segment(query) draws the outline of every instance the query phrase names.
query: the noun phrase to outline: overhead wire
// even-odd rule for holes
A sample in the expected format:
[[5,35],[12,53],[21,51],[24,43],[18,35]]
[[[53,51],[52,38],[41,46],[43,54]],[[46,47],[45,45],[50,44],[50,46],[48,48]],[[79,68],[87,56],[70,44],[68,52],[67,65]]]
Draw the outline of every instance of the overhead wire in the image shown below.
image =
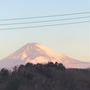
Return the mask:
[[16,20],[20,20],[31,19],[42,18],[53,17],[66,16],[73,15],[77,15],[81,14],[79,15],[84,14],[90,14],[90,12],[86,11],[88,12],[77,12],[71,13],[61,14],[53,15],[41,16],[28,17],[23,18],[25,17],[21,18],[17,17],[19,18],[12,18],[4,19],[0,19],[0,21],[7,21]]
[[85,21],[77,22],[65,23],[53,24],[42,25],[34,26],[22,27],[9,28],[0,28],[0,32],[2,30],[9,30],[18,29],[22,29],[35,28],[45,27],[52,26],[60,26],[65,25],[76,24],[89,22],[89,20]]
[[80,19],[89,18],[89,16],[84,16],[86,17],[78,17],[68,18],[56,19],[50,20],[38,21],[27,22],[23,22],[19,23],[21,22],[17,23],[8,23],[4,24],[6,23],[1,23],[0,26],[15,25],[24,24],[26,24],[39,23],[51,22],[64,21],[71,20]]
[[[4,19],[0,19],[0,26],[5,26],[18,25],[22,25],[23,24],[24,25],[29,24],[32,26],[23,26],[19,27],[21,26],[16,27],[12,27],[0,28],[0,30],[7,30],[20,29],[35,28],[45,27],[52,26],[57,26],[68,25],[73,24],[86,23],[90,21],[86,19],[89,19],[90,16],[81,16],[83,15],[90,14],[90,12],[77,12],[79,13],[74,13],[60,14],[54,15],[40,16],[32,17],[18,18],[12,18]],[[18,21],[19,20],[31,19],[35,19],[38,18],[40,19],[41,18],[45,19],[43,18],[47,19],[45,20],[32,21],[24,22],[26,21],[21,22],[17,22],[5,23],[6,22],[2,23],[2,21],[10,21],[14,20]],[[70,18],[61,17],[59,16],[70,16]],[[52,22],[59,22],[59,23],[54,24],[50,24]],[[40,24],[42,25],[31,25],[34,23]],[[66,23],[61,23],[59,21],[66,21]],[[60,17],[57,19],[52,19],[56,17]],[[73,17],[69,15],[75,15]],[[49,19],[50,18],[47,17],[54,17]],[[75,16],[78,15],[79,15],[79,17]],[[81,19],[78,21],[76,20]],[[84,19],[84,21],[81,20]],[[73,22],[71,22],[72,19]],[[50,22],[50,23],[46,23],[49,22]],[[60,18],[62,19],[59,19]],[[76,21],[73,21],[74,20]],[[70,22],[67,22],[68,21]],[[42,24],[43,23],[45,24]]]

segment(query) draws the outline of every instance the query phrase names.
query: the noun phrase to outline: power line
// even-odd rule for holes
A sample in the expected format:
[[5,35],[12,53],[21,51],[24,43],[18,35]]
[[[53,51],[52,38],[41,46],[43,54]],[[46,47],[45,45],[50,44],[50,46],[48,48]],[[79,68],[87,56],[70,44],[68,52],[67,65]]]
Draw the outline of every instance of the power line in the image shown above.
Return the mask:
[[0,21],[7,21],[16,20],[20,20],[31,19],[42,18],[53,17],[66,16],[72,15],[85,14],[90,14],[90,12],[80,12],[76,13],[73,13],[61,14],[54,15],[42,16],[31,17],[19,18],[12,18],[4,19],[0,19]]
[[0,28],[0,32],[2,30],[8,30],[19,29],[23,29],[36,28],[42,27],[55,26],[68,25],[72,24],[76,24],[90,22],[88,21],[80,21],[82,22],[77,22],[67,23],[55,24],[44,25],[34,26],[25,27],[21,27],[9,28]]
[[55,22],[59,21],[72,20],[78,19],[89,18],[89,16],[85,16],[87,17],[79,17],[69,18],[57,19],[51,20],[39,21],[28,22],[18,23],[12,23],[4,24],[0,24],[0,25],[4,26],[9,25],[15,25],[24,24],[37,23],[50,22],[54,22],[55,20]]

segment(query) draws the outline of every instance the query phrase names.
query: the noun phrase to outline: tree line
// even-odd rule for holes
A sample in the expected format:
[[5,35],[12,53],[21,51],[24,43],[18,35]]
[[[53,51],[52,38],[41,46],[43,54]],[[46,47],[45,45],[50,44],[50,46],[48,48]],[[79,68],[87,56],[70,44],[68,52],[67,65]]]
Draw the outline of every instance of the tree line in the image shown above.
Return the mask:
[[63,64],[56,63],[54,64],[51,62],[47,63],[49,64],[39,64],[33,65],[35,64],[28,63],[25,65],[20,65],[19,67],[15,66],[12,71],[9,70],[4,68],[0,70],[0,90],[90,90],[90,70],[88,69],[66,69]]

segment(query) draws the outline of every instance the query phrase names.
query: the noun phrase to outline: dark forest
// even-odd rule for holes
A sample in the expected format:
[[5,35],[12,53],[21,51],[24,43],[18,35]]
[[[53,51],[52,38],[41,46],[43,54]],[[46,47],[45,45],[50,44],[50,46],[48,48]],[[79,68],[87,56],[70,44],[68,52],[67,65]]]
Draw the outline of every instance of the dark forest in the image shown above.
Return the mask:
[[4,68],[0,70],[0,90],[90,90],[90,69],[67,69],[62,65],[64,64],[60,64],[56,63],[54,64],[50,62],[51,63],[45,64],[38,64],[34,65],[30,63],[28,63],[25,65],[21,65],[17,67],[16,65],[13,69],[14,70],[8,70]]

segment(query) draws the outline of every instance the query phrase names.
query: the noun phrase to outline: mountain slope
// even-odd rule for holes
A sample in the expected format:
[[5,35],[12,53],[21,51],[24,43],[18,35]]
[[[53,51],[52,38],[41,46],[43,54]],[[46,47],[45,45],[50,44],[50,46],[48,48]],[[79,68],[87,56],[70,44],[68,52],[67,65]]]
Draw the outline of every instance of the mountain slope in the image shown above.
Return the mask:
[[77,60],[71,58],[55,52],[49,49],[48,48],[37,43],[29,43],[27,44],[18,50],[14,53],[4,59],[0,61],[0,67],[3,67],[10,68],[16,65],[25,64],[28,62],[35,64],[40,63],[44,63],[42,64],[46,63],[51,62],[55,63],[56,62],[64,64],[65,67],[68,68],[88,68],[90,65],[90,64],[85,62],[81,62]]

